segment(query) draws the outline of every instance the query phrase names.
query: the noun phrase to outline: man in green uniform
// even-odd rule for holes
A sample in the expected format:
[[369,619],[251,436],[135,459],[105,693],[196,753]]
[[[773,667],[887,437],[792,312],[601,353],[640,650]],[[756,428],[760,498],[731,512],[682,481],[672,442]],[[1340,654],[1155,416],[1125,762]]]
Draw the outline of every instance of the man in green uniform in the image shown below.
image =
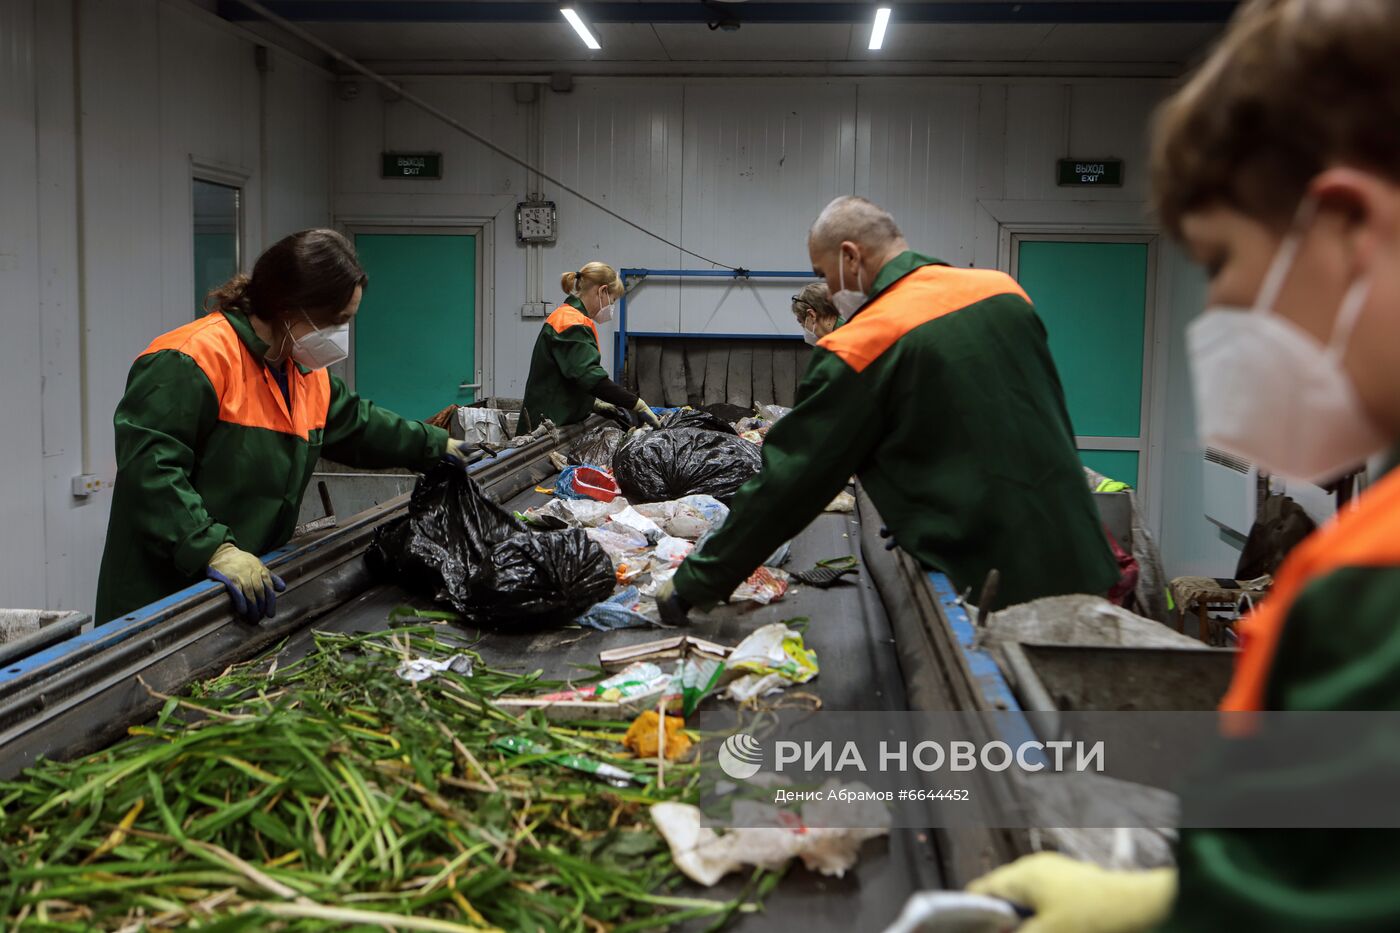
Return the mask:
[[833,302],[848,322],[818,341],[793,410],[770,430],[763,447],[763,471],[740,490],[724,526],[680,567],[663,599],[668,618],[677,619],[691,606],[707,609],[726,598],[775,548],[809,524],[854,474],[860,478],[897,544],[930,568],[947,573],[958,588],[980,588],[991,569],[1000,570],[1000,606],[1062,593],[1106,593],[1119,576],[1077,456],[1063,394],[1040,320],[1016,282],[1001,272],[955,268],[911,251],[889,214],[865,199],[843,196],[821,212],[808,237],[813,269],[828,282]]

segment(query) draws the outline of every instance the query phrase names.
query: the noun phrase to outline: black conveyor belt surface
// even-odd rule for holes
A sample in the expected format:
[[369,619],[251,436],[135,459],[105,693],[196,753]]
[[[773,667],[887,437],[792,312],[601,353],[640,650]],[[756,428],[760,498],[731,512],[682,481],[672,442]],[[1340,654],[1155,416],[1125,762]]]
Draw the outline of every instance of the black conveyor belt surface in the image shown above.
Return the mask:
[[[800,688],[819,695],[826,710],[908,709],[888,623],[873,585],[863,573],[854,584],[823,590],[795,584],[782,600],[762,608],[746,604],[720,606],[709,614],[692,613],[691,633],[731,646],[763,624],[804,616],[811,619],[803,638],[818,655],[820,676]],[[796,865],[765,901],[765,912],[736,919],[732,929],[750,933],[789,931],[816,933],[882,930],[897,916],[910,892],[940,885],[933,849],[922,834],[895,830],[888,838],[866,842],[855,869],[843,878],[825,878]],[[526,672],[540,669],[550,680],[592,676],[602,650],[664,637],[666,630],[651,628],[601,632],[574,627],[528,634],[486,633],[474,647],[491,667]],[[427,608],[432,604],[392,586],[375,586],[317,621],[310,629],[343,632],[383,630],[390,610],[403,604]],[[789,569],[806,568],[823,559],[859,553],[859,528],[854,514],[824,513],[793,541]],[[284,647],[282,664],[301,656],[312,646],[310,630],[303,630]],[[742,876],[733,875],[709,891],[710,897],[734,897],[742,887]],[[531,489],[505,504],[518,511],[547,499]]]

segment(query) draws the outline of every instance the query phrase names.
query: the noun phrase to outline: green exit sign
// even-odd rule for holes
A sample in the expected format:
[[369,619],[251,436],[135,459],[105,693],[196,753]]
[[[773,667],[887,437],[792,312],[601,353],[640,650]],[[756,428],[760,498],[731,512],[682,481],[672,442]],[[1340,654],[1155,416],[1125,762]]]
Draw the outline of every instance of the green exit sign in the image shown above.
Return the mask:
[[440,153],[407,153],[383,152],[382,157],[381,175],[387,178],[441,179],[442,157]]
[[1058,186],[1103,186],[1108,187],[1121,186],[1123,177],[1123,160],[1103,159],[1063,159],[1058,161]]

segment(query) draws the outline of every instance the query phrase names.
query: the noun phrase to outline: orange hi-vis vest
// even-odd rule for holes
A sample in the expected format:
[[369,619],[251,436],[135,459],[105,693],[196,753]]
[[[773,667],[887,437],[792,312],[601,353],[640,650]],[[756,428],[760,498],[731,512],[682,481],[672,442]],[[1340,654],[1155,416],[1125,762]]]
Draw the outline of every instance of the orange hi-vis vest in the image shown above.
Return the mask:
[[1342,513],[1302,542],[1281,566],[1268,599],[1239,625],[1241,650],[1230,687],[1220,705],[1221,711],[1236,712],[1262,711],[1270,673],[1291,608],[1309,584],[1329,574],[1350,567],[1379,567],[1400,565],[1400,469],[1394,469],[1359,498],[1356,506]]
[[158,337],[143,351],[142,356],[166,350],[175,350],[190,357],[209,380],[219,401],[218,417],[220,421],[251,428],[260,428],[308,439],[311,431],[325,428],[330,401],[329,375],[324,369],[303,373],[296,364],[287,365],[291,409],[266,365],[249,351],[223,313],[217,311]]
[[925,265],[911,272],[864,307],[845,324],[819,340],[818,345],[836,355],[856,372],[862,372],[908,332],[926,323],[998,295],[1011,294],[1029,300],[1015,280],[1000,271],[957,268],[943,265]]
[[596,324],[587,315],[568,304],[563,304],[547,317],[546,323],[558,333],[562,333],[567,329],[574,326],[582,325],[587,327],[593,335],[595,345],[600,347]]

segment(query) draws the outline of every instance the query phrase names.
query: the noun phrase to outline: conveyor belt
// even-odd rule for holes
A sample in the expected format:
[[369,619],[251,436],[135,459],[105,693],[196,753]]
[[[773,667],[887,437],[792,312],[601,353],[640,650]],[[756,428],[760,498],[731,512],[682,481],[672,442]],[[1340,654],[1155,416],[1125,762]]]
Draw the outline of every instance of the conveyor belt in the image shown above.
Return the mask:
[[[855,583],[826,590],[796,585],[781,601],[762,607],[740,604],[693,616],[692,633],[721,643],[734,644],[761,625],[802,616],[810,618],[804,641],[817,652],[822,673],[805,688],[819,695],[828,710],[906,709],[907,703],[889,625],[871,581],[863,574]],[[796,865],[765,901],[765,914],[742,917],[732,928],[749,933],[798,930],[815,933],[879,930],[893,920],[912,891],[939,885],[938,864],[926,835],[897,830],[889,838],[867,842],[855,870],[842,879],[821,877]],[[589,675],[584,666],[597,666],[599,651],[658,638],[658,629],[632,629],[606,633],[573,627],[527,634],[487,632],[474,647],[492,667],[520,671],[540,670],[550,680]],[[316,622],[315,629],[349,633],[383,630],[390,610],[402,604],[425,608],[432,605],[393,586],[373,587]],[[852,514],[823,514],[793,541],[789,567],[805,568],[822,559],[860,553],[859,523]],[[279,664],[303,656],[312,646],[311,631],[303,631],[285,645]],[[546,497],[531,490],[507,502],[517,510],[546,501]],[[743,885],[737,875],[704,896],[734,897]]]
[[[285,664],[313,646],[312,629],[346,632],[382,630],[393,607],[406,604],[425,608],[430,604],[395,587],[370,583],[359,555],[373,527],[391,518],[403,505],[402,500],[350,519],[350,526],[268,556],[290,585],[276,623],[251,629],[228,617],[227,600],[209,586],[194,588],[102,628],[113,634],[94,633],[91,644],[66,649],[72,664],[57,656],[24,672],[0,672],[0,766],[12,775],[36,754],[74,755],[101,746],[150,713],[152,700],[136,682],[136,674],[168,691],[289,637],[279,656]],[[892,600],[888,588],[928,587],[915,575],[890,575],[893,558],[864,534],[869,561],[853,584],[825,590],[796,585],[783,600],[765,607],[740,604],[693,616],[693,633],[732,645],[763,624],[804,616],[810,620],[804,635],[821,663],[821,675],[807,687],[831,710],[907,709],[924,701],[906,692],[905,683],[926,683],[937,665],[910,629],[945,624],[939,618],[914,618],[938,611],[928,605]],[[843,879],[822,878],[797,865],[767,899],[764,914],[742,917],[737,926],[748,933],[783,930],[823,931],[880,930],[896,916],[910,892],[962,877],[959,863],[985,864],[986,840],[952,840],[945,834],[898,831],[864,846],[858,866]],[[490,666],[512,670],[539,671],[552,680],[584,675],[598,663],[599,650],[655,639],[660,630],[639,629],[605,633],[573,627],[533,633],[485,632],[476,647]],[[487,487],[507,496],[507,506],[519,509],[545,500],[532,487],[549,476],[546,443],[472,468]],[[793,541],[789,567],[799,570],[831,557],[862,554],[862,524],[854,514],[823,514]],[[718,898],[737,895],[744,881],[738,875],[709,892]],[[897,652],[885,606],[901,612],[901,651]],[[879,520],[863,501],[868,524]]]

